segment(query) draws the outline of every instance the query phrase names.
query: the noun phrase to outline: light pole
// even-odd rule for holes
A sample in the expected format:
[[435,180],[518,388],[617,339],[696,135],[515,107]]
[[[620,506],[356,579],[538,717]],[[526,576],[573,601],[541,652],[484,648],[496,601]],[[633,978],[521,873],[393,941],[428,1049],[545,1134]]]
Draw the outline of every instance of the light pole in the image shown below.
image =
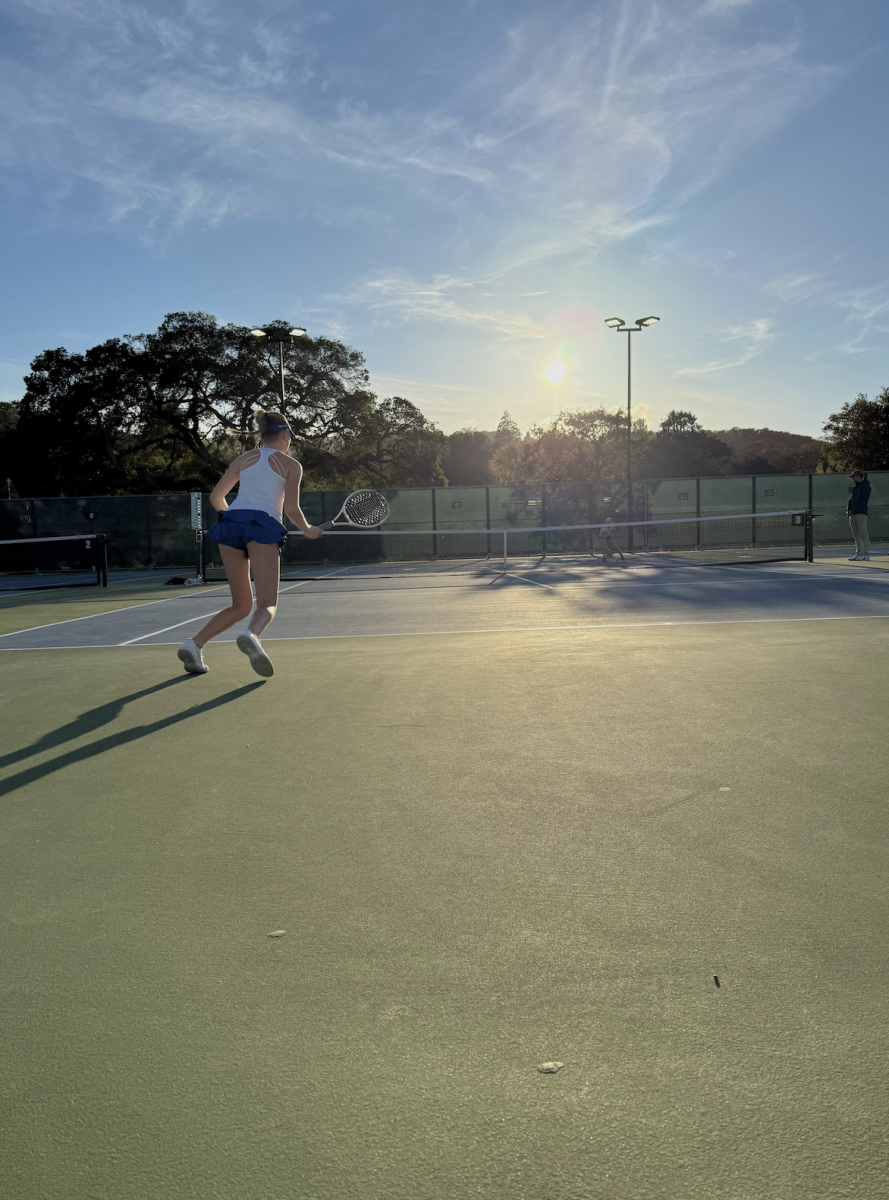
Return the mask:
[[[606,326],[620,333],[626,333],[628,337],[627,382],[627,477],[628,499],[628,521],[632,523],[633,515],[632,445],[631,440],[632,424],[631,407],[631,334],[635,332],[641,332],[644,327],[649,327],[660,320],[656,315],[636,320],[635,326],[627,326],[625,320],[618,318],[610,318],[605,320]],[[633,532],[630,526],[628,549],[633,550]]]
[[279,351],[279,362],[282,411],[286,416],[285,409],[286,401],[284,377],[284,344],[291,344],[295,338],[300,338],[306,336],[306,330],[300,327],[292,328],[286,336],[278,329],[272,328],[270,332],[269,329],[254,328],[249,331],[252,336],[265,339],[272,344],[277,343]]

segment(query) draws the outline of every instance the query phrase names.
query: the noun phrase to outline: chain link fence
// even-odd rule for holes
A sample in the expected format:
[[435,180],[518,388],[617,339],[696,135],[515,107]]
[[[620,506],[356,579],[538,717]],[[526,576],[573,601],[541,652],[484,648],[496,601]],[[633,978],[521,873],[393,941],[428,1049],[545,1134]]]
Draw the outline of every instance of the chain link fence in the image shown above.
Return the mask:
[[[108,535],[108,568],[183,568],[197,565],[197,537],[191,526],[190,495],[186,494],[41,498],[0,501],[0,540],[96,533]],[[630,509],[626,480],[560,484],[383,490],[390,504],[388,528],[406,530],[534,529],[544,526],[602,523],[609,516],[616,522],[628,520]],[[711,477],[646,481],[633,484],[632,520],[643,521],[809,509],[816,515],[814,530],[815,545],[853,545],[845,511],[852,481],[843,474]],[[889,543],[889,470],[867,473],[872,486],[868,526],[872,543]],[[308,520],[316,524],[335,516],[348,493],[344,491],[303,491],[300,502]],[[207,495],[203,496],[204,528],[216,522]],[[204,553],[212,556],[216,545],[207,540]]]

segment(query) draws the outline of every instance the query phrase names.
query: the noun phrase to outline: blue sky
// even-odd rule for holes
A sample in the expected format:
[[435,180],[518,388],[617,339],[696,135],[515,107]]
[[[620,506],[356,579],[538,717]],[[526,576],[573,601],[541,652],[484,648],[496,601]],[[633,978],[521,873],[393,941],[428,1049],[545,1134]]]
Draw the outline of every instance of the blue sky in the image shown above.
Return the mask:
[[[318,3],[218,0],[5,0],[0,5],[0,142],[3,267],[0,395],[16,400],[31,357],[49,346],[80,350],[107,338],[154,329],[169,311],[200,309],[246,325],[283,317],[363,350],[378,394],[407,396],[448,432],[468,424],[491,429],[507,407],[524,429],[567,408],[625,404],[626,339],[602,328],[604,317],[659,315],[662,322],[634,338],[634,406],[655,425],[671,408],[692,409],[709,428],[764,425],[818,436],[826,416],[862,390],[872,395],[889,382],[889,257],[886,236],[889,5],[871,0],[550,0],[389,0]],[[564,384],[549,385],[542,371],[557,356],[569,366]]]

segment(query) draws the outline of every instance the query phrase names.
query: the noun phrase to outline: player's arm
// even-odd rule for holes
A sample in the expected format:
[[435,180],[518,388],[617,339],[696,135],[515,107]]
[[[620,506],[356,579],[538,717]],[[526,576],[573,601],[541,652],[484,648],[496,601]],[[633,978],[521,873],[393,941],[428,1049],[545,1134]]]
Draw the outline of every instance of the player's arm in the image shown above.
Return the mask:
[[210,503],[217,512],[224,512],[229,508],[225,498],[239,480],[241,468],[246,465],[245,461],[251,454],[255,456],[255,451],[250,451],[237,457],[229,466],[209,496]]
[[293,523],[300,530],[311,539],[321,536],[322,531],[309,523],[301,509],[299,501],[299,492],[302,474],[301,464],[277,451],[274,457],[276,461],[276,471],[282,468],[285,472],[285,488],[283,502],[283,509],[285,514]]

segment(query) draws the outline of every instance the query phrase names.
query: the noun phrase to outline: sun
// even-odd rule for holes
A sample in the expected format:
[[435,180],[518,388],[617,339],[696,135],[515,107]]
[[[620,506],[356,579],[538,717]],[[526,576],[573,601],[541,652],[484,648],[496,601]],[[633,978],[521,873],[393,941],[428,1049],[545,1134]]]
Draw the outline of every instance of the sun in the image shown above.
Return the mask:
[[566,364],[562,361],[558,359],[551,362],[546,368],[544,374],[548,381],[553,384],[558,384],[562,383],[566,375]]

